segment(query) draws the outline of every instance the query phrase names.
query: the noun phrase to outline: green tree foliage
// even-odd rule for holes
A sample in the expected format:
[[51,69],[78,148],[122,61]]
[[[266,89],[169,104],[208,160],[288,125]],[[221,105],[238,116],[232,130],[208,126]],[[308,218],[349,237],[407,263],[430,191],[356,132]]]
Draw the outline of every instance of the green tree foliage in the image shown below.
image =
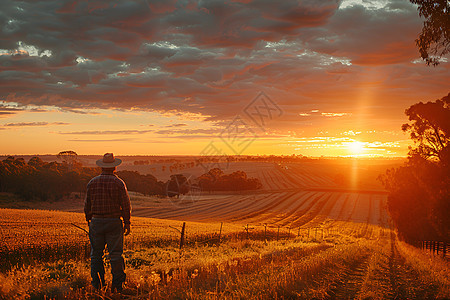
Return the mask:
[[450,52],[450,2],[447,0],[409,0],[413,3],[418,5],[419,15],[425,19],[424,25],[421,32],[416,40],[416,45],[418,46],[421,57],[429,65],[431,64],[435,66],[439,64],[440,58]]
[[408,159],[404,166],[386,171],[380,178],[389,192],[388,201],[388,208],[392,218],[401,236],[406,240],[410,242],[427,239],[435,239],[448,240],[450,235],[450,180],[449,157],[450,127],[450,95],[434,102],[418,103],[413,105],[405,111],[412,123],[404,124],[401,129],[410,133],[411,139],[415,142],[415,146],[410,148]]
[[230,174],[224,174],[222,170],[218,168],[213,168],[206,173],[200,176],[198,180],[199,185],[202,190],[215,191],[228,191],[251,190],[260,189],[262,185],[258,178],[248,178],[246,173],[242,171],[236,171]]

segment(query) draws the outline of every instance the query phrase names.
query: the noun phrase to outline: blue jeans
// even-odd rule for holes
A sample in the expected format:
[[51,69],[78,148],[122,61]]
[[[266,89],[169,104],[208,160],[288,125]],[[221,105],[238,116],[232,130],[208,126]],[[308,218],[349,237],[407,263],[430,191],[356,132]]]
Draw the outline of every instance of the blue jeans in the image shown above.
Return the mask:
[[125,264],[123,256],[123,226],[121,218],[92,218],[89,227],[89,235],[91,246],[91,269],[92,285],[96,288],[98,288],[105,285],[105,271],[103,261],[103,255],[106,244],[110,258],[111,270],[113,278],[112,283],[112,287],[121,287],[126,277],[124,270],[125,270]]

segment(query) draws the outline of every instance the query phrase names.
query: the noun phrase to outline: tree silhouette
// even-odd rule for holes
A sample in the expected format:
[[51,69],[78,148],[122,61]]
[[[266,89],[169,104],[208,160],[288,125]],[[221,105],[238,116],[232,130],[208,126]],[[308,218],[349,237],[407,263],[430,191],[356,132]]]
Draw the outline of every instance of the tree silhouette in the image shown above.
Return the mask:
[[415,143],[415,147],[410,147],[408,160],[403,167],[387,170],[385,174],[379,177],[389,193],[388,198],[388,209],[401,237],[410,242],[427,239],[435,239],[448,240],[450,229],[450,180],[449,157],[450,111],[449,95],[433,102],[419,103],[413,105],[405,111],[412,124],[403,124],[402,129],[410,133],[411,138]]
[[84,189],[88,181],[94,176],[98,174],[98,169],[82,167],[75,170],[69,171],[67,163],[50,162],[50,163],[43,162],[40,158],[36,157],[31,158],[27,164],[23,158],[8,157],[8,158],[0,162],[0,191],[7,192],[16,194],[25,200],[38,200],[42,201],[49,200],[57,200],[69,195],[73,192],[79,192]]
[[421,32],[416,40],[416,45],[418,46],[421,57],[428,65],[432,64],[434,66],[438,65],[441,57],[450,52],[450,2],[447,0],[409,0],[414,4],[418,5],[419,16],[426,18]]
[[[0,162],[0,192],[14,193],[24,200],[34,200],[41,201],[62,199],[74,192],[79,193],[85,191],[86,186],[90,179],[99,174],[99,168],[93,167],[84,167],[78,162],[74,162],[75,168],[70,169],[66,158],[75,155],[69,152],[66,157],[64,151],[60,159],[64,158],[63,162],[44,162],[40,157],[32,157],[27,164],[23,158],[8,157]],[[166,195],[164,183],[157,180],[154,176],[149,174],[143,175],[135,171],[118,171],[117,175],[125,181],[129,190],[142,193],[146,195]],[[186,189],[183,185],[183,178],[178,178],[180,185],[177,191],[179,193],[187,193]]]
[[68,151],[62,151],[57,154],[57,158],[68,165],[69,170],[72,170],[74,166],[77,162],[78,156],[76,152],[70,150]]
[[150,174],[142,175],[136,171],[132,171],[122,170],[115,173],[126,183],[128,190],[141,193],[145,195],[163,195],[163,182],[157,181],[156,177]]
[[413,105],[405,111],[405,113],[413,124],[403,124],[402,130],[410,133],[410,137],[418,147],[410,148],[409,156],[419,155],[425,159],[435,159],[444,163],[448,163],[448,152],[450,141],[450,92],[449,94],[436,102],[418,103]]
[[166,189],[168,198],[169,197],[175,197],[173,196],[179,197],[180,194],[184,195],[190,191],[188,179],[182,174],[175,174],[170,176],[170,180],[166,183]]
[[198,183],[201,189],[211,191],[215,190],[218,191],[229,191],[250,190],[261,189],[262,185],[258,178],[248,178],[246,173],[243,171],[236,171],[230,174],[225,174],[221,169],[217,168],[213,168],[206,173],[198,177]]
[[32,166],[38,169],[43,167],[45,164],[42,159],[36,156],[34,157],[33,157],[28,161],[28,165]]

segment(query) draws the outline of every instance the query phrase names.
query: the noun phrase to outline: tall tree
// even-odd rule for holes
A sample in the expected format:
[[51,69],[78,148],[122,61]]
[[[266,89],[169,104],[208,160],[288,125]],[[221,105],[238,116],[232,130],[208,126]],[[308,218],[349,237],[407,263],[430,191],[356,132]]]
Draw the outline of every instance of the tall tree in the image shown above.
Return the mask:
[[420,102],[411,106],[404,112],[412,123],[403,124],[402,130],[410,133],[410,137],[416,144],[416,148],[410,148],[409,156],[418,155],[425,159],[437,160],[447,165],[448,161],[450,139],[450,93],[441,99],[434,102],[430,102],[424,103]]
[[439,64],[441,58],[450,52],[450,1],[446,0],[409,0],[413,3],[418,5],[419,16],[424,17],[425,18],[424,25],[421,32],[416,40],[416,45],[418,46],[421,57],[427,64],[435,66]]
[[388,209],[400,235],[406,240],[410,242],[427,239],[449,239],[450,235],[450,185],[449,151],[450,145],[450,94],[441,99],[431,102],[414,104],[405,111],[412,123],[403,125],[402,129],[410,134],[415,146],[410,148],[408,160],[404,166],[386,171],[380,178],[389,192],[388,199]]

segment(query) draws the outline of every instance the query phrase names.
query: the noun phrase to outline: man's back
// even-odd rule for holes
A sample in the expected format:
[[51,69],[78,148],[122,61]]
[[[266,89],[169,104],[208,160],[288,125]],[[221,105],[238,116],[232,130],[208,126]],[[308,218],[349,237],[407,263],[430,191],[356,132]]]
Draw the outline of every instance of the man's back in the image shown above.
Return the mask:
[[130,201],[125,183],[118,177],[112,173],[107,173],[103,172],[102,174],[94,178],[88,183],[86,200],[85,205],[85,212],[87,217],[95,215],[107,215],[119,217],[123,217],[124,223],[129,223],[130,217]]

